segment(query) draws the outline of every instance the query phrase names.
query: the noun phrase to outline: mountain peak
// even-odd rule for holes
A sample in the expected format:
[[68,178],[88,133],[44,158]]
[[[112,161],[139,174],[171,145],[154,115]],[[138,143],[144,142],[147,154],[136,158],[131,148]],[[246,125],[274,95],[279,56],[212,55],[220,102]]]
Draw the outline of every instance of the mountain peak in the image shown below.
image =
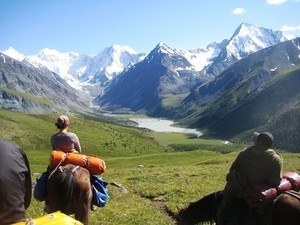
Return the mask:
[[158,53],[173,54],[174,54],[174,50],[173,50],[163,42],[159,42],[156,46],[154,50]]
[[41,50],[40,50],[38,54],[41,55],[56,55],[60,54],[60,52],[54,49],[45,48]]
[[243,22],[243,23],[240,24],[237,28],[232,36],[232,38],[236,36],[245,36],[249,35],[249,33],[253,32],[253,31],[261,29],[265,29],[266,28],[262,28],[256,25],[251,24]]
[[276,44],[284,40],[288,40],[281,31],[274,31],[271,29],[264,28],[259,26],[247,23],[242,23],[235,31],[226,47],[228,53],[227,55],[228,57],[232,56],[238,60],[242,58],[248,54],[253,53],[259,50]]
[[246,22],[242,22],[239,27],[244,28],[253,28],[253,27],[257,28],[260,27],[254,24],[251,24]]
[[111,52],[117,52],[121,53],[124,52],[128,52],[130,54],[137,54],[137,52],[128,46],[127,45],[123,46],[116,44],[113,45],[105,49],[104,50],[104,51]]
[[10,56],[10,57],[19,61],[22,61],[25,57],[24,55],[16,50],[12,47],[11,47],[6,50],[1,52],[4,53],[6,55]]

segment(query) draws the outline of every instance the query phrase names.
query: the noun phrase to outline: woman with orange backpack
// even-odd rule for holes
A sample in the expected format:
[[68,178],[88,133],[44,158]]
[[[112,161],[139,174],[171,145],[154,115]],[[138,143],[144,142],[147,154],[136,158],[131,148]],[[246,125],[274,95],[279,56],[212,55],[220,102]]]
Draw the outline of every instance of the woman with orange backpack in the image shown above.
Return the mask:
[[70,126],[70,121],[68,117],[64,115],[62,115],[58,117],[56,125],[57,129],[59,129],[59,132],[52,135],[51,138],[51,143],[53,150],[59,150],[67,153],[76,151],[80,153],[81,153],[81,148],[79,140],[76,134],[71,132],[68,132],[69,124]]

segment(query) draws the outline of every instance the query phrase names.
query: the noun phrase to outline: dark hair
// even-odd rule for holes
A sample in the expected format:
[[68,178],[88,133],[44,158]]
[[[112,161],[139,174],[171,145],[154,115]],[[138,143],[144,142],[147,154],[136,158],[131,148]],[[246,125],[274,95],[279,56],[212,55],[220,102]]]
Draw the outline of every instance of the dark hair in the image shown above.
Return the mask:
[[65,129],[69,124],[69,119],[66,115],[62,115],[58,117],[57,120],[56,124],[55,124],[58,129]]
[[258,142],[261,141],[263,145],[269,148],[272,147],[272,146],[274,139],[272,134],[268,132],[262,132],[264,133],[260,133],[257,137],[257,140]]
[[63,123],[63,122],[60,121],[55,124],[58,129],[62,129],[66,128],[68,124]]

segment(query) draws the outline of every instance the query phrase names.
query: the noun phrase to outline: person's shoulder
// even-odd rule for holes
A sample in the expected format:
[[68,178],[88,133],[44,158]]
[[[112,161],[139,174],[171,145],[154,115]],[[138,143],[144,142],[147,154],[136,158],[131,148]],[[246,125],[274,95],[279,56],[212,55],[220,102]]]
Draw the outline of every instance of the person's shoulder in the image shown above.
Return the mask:
[[75,133],[71,132],[69,132],[65,133],[70,137],[77,137],[77,135]]
[[52,134],[51,137],[55,137],[59,135],[59,132]]
[[11,141],[4,139],[0,138],[0,146],[3,152],[5,149],[7,153],[8,151],[9,153],[10,154],[25,154],[24,150],[17,144]]
[[267,150],[267,152],[274,160],[278,161],[282,161],[282,156],[274,150],[270,148],[270,149]]
[[242,151],[241,152],[240,154],[247,154],[251,153],[255,150],[255,146],[251,146],[246,148]]
[[272,155],[278,155],[279,157],[279,154],[274,150],[270,148],[266,150],[266,152]]
[[11,141],[4,139],[0,138],[0,143],[5,146],[7,146],[18,149],[21,149],[17,144]]

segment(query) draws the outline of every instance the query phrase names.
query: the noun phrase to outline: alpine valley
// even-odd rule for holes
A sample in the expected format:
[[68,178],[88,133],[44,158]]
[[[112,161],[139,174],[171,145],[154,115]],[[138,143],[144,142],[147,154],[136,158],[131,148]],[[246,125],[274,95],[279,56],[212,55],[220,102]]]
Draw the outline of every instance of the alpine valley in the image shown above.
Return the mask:
[[103,50],[96,55],[87,55],[70,52],[61,53],[52,49],[43,49],[37,55],[26,56],[11,48],[0,53],[0,108],[31,113],[99,113],[104,112],[145,114],[152,117],[168,118],[188,127],[200,129],[206,136],[224,138],[234,140],[240,140],[254,131],[270,130],[277,141],[275,147],[294,152],[300,152],[300,38],[286,36],[281,32],[246,23],[242,23],[234,32],[230,39],[224,39],[221,43],[213,42],[205,48],[189,49],[172,49],[164,43],[158,43],[150,53],[136,53],[131,47],[114,45]]

